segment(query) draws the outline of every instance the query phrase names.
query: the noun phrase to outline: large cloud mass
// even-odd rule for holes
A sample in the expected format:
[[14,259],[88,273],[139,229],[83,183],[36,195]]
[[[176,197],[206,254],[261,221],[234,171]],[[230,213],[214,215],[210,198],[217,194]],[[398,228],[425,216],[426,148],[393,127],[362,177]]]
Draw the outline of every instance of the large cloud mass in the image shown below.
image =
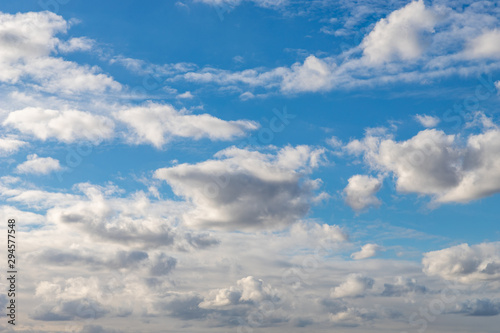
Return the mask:
[[195,164],[182,164],[167,168],[160,169],[155,172],[155,177],[166,181],[176,194],[187,199],[194,204],[195,208],[184,216],[185,221],[192,226],[202,226],[211,228],[247,229],[283,227],[298,220],[308,212],[313,190],[319,185],[318,181],[309,180],[305,175],[313,168],[318,166],[324,151],[305,146],[283,148],[275,155],[235,148],[229,148],[216,154],[215,159]]

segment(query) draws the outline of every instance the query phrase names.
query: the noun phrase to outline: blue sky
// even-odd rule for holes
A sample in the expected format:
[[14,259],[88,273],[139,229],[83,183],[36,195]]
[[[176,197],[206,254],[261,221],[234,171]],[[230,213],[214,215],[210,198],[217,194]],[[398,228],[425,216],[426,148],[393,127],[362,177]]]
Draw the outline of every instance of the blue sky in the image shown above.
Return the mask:
[[[351,332],[495,332],[500,310],[500,248],[497,212],[500,183],[500,131],[498,115],[500,83],[500,12],[499,1],[387,1],[191,0],[165,2],[45,0],[0,3],[0,123],[3,129],[0,138],[0,210],[5,218],[17,219],[24,286],[19,297],[23,303],[16,332],[164,332],[166,326],[172,332],[300,332],[304,330]],[[5,332],[13,330],[4,320],[0,327]]]

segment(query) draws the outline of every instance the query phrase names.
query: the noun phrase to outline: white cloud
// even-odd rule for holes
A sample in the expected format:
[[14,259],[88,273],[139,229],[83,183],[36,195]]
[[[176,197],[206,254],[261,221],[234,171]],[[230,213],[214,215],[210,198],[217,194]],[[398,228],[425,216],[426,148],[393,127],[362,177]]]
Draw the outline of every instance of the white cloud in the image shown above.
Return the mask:
[[186,137],[195,139],[208,138],[214,140],[229,140],[243,136],[249,131],[254,130],[258,128],[258,124],[252,121],[245,120],[229,121],[225,121],[207,114],[194,115],[185,110],[178,111],[172,105],[166,105],[150,103],[144,106],[133,107],[114,113],[115,117],[125,123],[135,132],[136,137],[130,139],[131,142],[140,143],[151,143],[156,147],[160,148],[174,137]]
[[331,290],[331,297],[335,298],[354,297],[364,296],[367,290],[373,289],[374,281],[372,278],[366,277],[361,274],[350,274],[345,281],[336,287]]
[[375,195],[380,189],[382,185],[381,179],[375,178],[370,176],[362,175],[355,175],[348,180],[348,184],[343,191],[345,201],[350,207],[356,211],[360,211],[372,206],[375,207],[379,206],[381,203],[379,199]]
[[352,258],[356,260],[360,260],[370,258],[375,256],[378,252],[382,250],[382,247],[376,244],[365,244],[361,249],[359,252],[356,252],[351,255]]
[[430,10],[426,8],[423,1],[419,0],[410,3],[404,7],[391,13],[387,18],[380,20],[369,34],[362,42],[363,51],[364,55],[370,63],[378,64],[396,59],[408,60],[418,58],[425,51],[426,45],[422,35],[426,32],[432,32],[436,22],[436,15]]
[[423,126],[427,128],[430,128],[435,127],[440,123],[440,119],[439,118],[434,116],[424,115],[417,114],[416,116],[415,114],[415,119]]
[[500,58],[500,29],[492,29],[494,30],[485,31],[480,35],[470,40],[465,51],[465,55],[470,58]]
[[256,278],[252,276],[248,276],[237,281],[237,287],[232,286],[230,287],[212,291],[199,306],[202,308],[214,308],[229,305],[233,305],[250,303],[257,304],[260,302],[267,300],[277,300],[278,298],[277,291],[270,286],[264,284],[263,280]]
[[76,38],[71,38],[70,40],[63,42],[59,42],[58,47],[59,50],[63,52],[87,51],[91,50],[94,45],[95,41],[86,37],[74,37]]
[[0,155],[4,156],[7,155],[14,153],[24,146],[28,143],[17,139],[17,137],[13,136],[5,136],[1,138],[0,139]]
[[189,91],[187,91],[183,93],[178,95],[177,98],[182,99],[191,99],[195,96]]
[[55,35],[66,33],[70,25],[62,17],[48,11],[35,13],[35,12],[12,14],[0,13],[0,64],[3,70],[0,74],[0,81],[17,84],[22,81],[38,90],[61,93],[102,92],[108,89],[115,90],[121,90],[121,85],[105,74],[99,73],[100,69],[96,67],[83,66],[53,56],[58,48],[62,51],[66,52],[78,50],[90,50],[90,40],[85,38],[73,38],[66,42],[59,39]]
[[243,229],[280,228],[295,222],[307,213],[313,190],[319,186],[321,182],[307,179],[306,175],[313,168],[318,166],[325,150],[306,146],[284,147],[275,155],[240,149],[234,147],[218,152],[214,159],[196,164],[182,164],[167,168],[160,169],[155,172],[155,177],[166,181],[172,188],[175,194],[185,198],[196,207],[184,217],[185,222],[192,226],[215,228]]
[[23,133],[32,135],[41,140],[45,140],[53,138],[68,143],[80,140],[99,141],[113,137],[114,128],[114,124],[112,120],[106,117],[76,110],[54,110],[30,107],[24,109],[11,112],[3,122],[3,126],[11,126]]
[[422,261],[424,274],[434,276],[438,276],[447,280],[458,281],[464,283],[475,283],[483,281],[500,281],[500,242],[493,242],[491,243],[483,243],[475,245],[462,244],[441,250],[425,253]]
[[55,171],[59,171],[63,169],[62,168],[58,160],[54,159],[50,157],[39,157],[35,154],[27,155],[27,161],[24,162],[16,167],[16,173],[45,175]]
[[397,142],[385,134],[368,134],[362,141],[354,140],[347,144],[345,149],[349,152],[356,155],[364,153],[365,162],[375,170],[382,172],[391,172],[395,175],[397,191],[431,195],[435,202],[443,203],[450,202],[468,202],[500,192],[500,131],[492,122],[479,117],[480,122],[484,128],[483,133],[469,135],[465,145],[461,144],[461,140],[455,135],[446,135],[442,130],[428,129],[420,132],[415,136],[405,141]]

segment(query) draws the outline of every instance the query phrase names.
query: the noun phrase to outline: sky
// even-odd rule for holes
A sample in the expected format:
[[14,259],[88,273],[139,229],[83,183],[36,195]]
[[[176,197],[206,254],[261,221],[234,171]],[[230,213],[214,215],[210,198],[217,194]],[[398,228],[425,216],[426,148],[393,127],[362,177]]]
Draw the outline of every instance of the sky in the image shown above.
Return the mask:
[[[433,1],[229,0],[132,1],[11,0],[0,2],[0,217],[0,232],[7,234],[7,219],[16,219],[17,269],[16,326],[9,324],[6,316],[0,322],[0,332],[64,332],[87,333],[174,332],[259,333],[304,332],[497,333],[500,316],[500,232],[498,226],[500,178],[500,1],[437,0]],[[7,309],[7,238],[1,236],[5,259],[0,272],[0,307]]]

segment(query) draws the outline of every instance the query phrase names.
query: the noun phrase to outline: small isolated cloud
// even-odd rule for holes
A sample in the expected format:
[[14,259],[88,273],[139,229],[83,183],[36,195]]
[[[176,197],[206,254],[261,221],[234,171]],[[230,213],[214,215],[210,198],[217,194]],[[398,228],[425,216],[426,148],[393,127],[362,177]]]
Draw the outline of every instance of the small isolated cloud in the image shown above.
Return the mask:
[[425,253],[422,261],[424,273],[431,276],[438,276],[446,280],[458,281],[464,283],[474,283],[482,281],[500,281],[500,242],[493,242],[469,246],[468,244],[463,244],[437,251]]
[[469,42],[465,51],[465,55],[470,58],[500,58],[500,29],[493,29],[485,32],[471,40]]
[[431,128],[435,127],[440,123],[440,119],[438,117],[426,115],[421,115],[417,114],[416,116],[415,114],[415,119],[423,126],[427,128]]
[[130,108],[114,113],[115,117],[126,124],[135,135],[129,141],[133,143],[149,143],[154,145],[155,147],[160,148],[175,137],[180,137],[196,139],[208,138],[212,140],[229,140],[246,135],[248,131],[256,130],[259,126],[256,122],[247,120],[225,121],[207,114],[194,115],[185,110],[176,110],[173,106],[165,104],[160,104],[150,103],[146,105]]
[[32,135],[41,140],[45,140],[53,138],[66,143],[70,143],[79,140],[99,141],[105,139],[111,138],[114,133],[114,124],[112,120],[106,117],[86,112],[75,110],[67,110],[63,111],[46,109],[31,107],[9,113],[2,125],[15,128],[22,133]]
[[24,162],[16,167],[16,172],[18,173],[27,174],[46,175],[52,172],[62,170],[62,168],[59,161],[50,157],[39,157],[35,154],[27,155],[27,161]]
[[172,188],[175,194],[185,199],[194,205],[194,209],[184,215],[184,220],[188,225],[197,227],[223,229],[273,229],[282,228],[297,221],[307,213],[313,196],[313,191],[320,186],[320,180],[310,180],[306,176],[311,170],[319,165],[324,154],[324,149],[317,149],[308,146],[284,147],[274,155],[232,147],[217,153],[214,159],[194,164],[181,164],[171,167],[159,169],[155,172],[155,177],[166,181]]
[[330,89],[333,84],[333,77],[332,70],[336,65],[328,63],[327,64],[326,59],[320,59],[312,55],[305,59],[303,64],[298,63],[294,64],[288,72],[284,76],[281,85],[281,89],[285,92],[316,92]]
[[361,211],[369,207],[376,207],[381,204],[380,200],[375,195],[380,189],[382,185],[382,181],[380,179],[365,175],[355,175],[348,180],[348,184],[343,191],[345,201],[354,211]]
[[377,253],[383,249],[382,247],[376,244],[367,244],[363,246],[362,246],[361,250],[352,254],[351,257],[352,258],[356,260],[360,260],[369,258],[374,257]]
[[388,61],[400,59],[405,60],[416,59],[425,51],[427,44],[423,34],[432,32],[437,21],[436,16],[432,11],[426,8],[423,1],[419,0],[410,3],[404,7],[391,13],[388,17],[380,20],[362,43],[364,57],[372,64],[380,64]]
[[331,297],[335,298],[352,297],[357,297],[364,296],[367,290],[373,289],[374,281],[372,278],[366,277],[361,274],[351,274],[347,277],[346,281],[331,290]]
[[177,98],[182,99],[190,99],[194,98],[194,95],[189,91],[187,91],[181,94],[177,95]]

